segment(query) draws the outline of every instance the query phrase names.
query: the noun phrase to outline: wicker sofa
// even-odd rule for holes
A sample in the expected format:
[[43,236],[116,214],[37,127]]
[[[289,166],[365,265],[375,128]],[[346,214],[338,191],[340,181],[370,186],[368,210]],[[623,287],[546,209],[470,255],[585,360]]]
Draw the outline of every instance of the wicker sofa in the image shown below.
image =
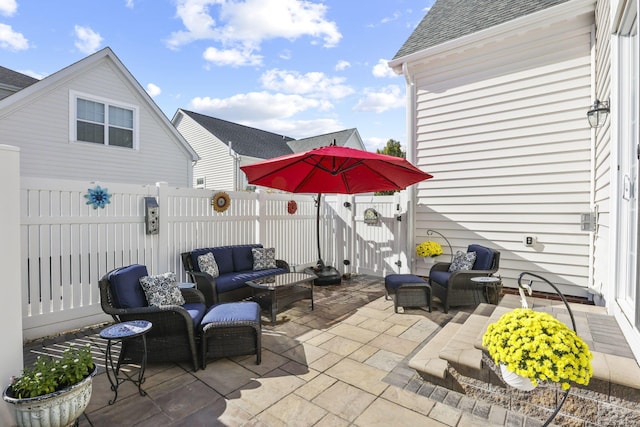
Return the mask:
[[[252,290],[245,282],[272,275],[288,273],[290,269],[288,263],[282,260],[275,260],[277,268],[254,270],[253,248],[263,248],[262,244],[247,244],[195,249],[181,254],[182,262],[186,271],[196,286],[204,295],[207,307],[217,303],[226,302],[240,301],[251,296]],[[213,254],[219,271],[219,276],[215,278],[209,274],[201,271],[197,258],[210,252]]]

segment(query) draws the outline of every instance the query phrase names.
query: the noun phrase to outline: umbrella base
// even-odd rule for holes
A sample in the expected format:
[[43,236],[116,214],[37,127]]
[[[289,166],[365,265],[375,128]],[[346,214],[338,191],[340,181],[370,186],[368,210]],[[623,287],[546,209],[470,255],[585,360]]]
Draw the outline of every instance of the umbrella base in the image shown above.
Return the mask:
[[325,266],[321,268],[313,267],[309,267],[304,270],[305,273],[310,274],[314,274],[318,277],[314,281],[314,286],[321,286],[341,284],[342,277],[339,271],[333,267],[329,266]]

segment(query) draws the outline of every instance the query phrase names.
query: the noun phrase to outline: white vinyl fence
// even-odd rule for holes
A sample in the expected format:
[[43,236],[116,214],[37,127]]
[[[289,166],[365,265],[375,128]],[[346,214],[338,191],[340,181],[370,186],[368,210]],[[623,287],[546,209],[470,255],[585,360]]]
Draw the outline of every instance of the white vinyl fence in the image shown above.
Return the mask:
[[[181,262],[179,253],[197,248],[261,242],[265,247],[276,247],[276,258],[285,260],[297,271],[316,263],[318,257],[316,238],[316,196],[262,192],[228,192],[231,202],[226,212],[217,212],[210,206],[215,191],[189,188],[170,188],[164,183],[143,186],[137,185],[44,179],[23,177],[21,181],[21,265],[24,339],[32,339],[108,320],[100,308],[98,281],[107,272],[118,267],[136,263],[145,264],[151,275],[173,270],[181,281],[188,281]],[[322,195],[320,229],[322,256],[326,263],[345,273],[363,273],[381,276],[407,268],[406,247],[406,197],[404,192],[391,196],[354,195]],[[147,235],[145,223],[145,197],[155,197],[159,208],[159,233]],[[95,209],[86,202],[85,194],[98,185],[112,194],[109,205]],[[366,208],[374,208],[380,215],[380,222],[365,225],[363,214]],[[289,200],[296,200],[298,212],[289,215],[287,208]]]

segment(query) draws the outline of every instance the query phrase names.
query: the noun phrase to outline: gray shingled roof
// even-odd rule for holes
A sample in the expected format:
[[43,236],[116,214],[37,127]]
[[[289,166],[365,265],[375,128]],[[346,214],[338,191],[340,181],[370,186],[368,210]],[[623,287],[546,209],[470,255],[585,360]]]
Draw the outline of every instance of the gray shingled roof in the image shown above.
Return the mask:
[[0,84],[22,89],[35,83],[39,81],[39,80],[21,73],[12,70],[4,67],[0,65]]
[[297,140],[290,141],[288,144],[294,152],[301,152],[308,151],[312,149],[327,146],[333,143],[334,139],[336,141],[336,145],[343,147],[349,138],[356,130],[355,128],[348,129],[339,131]]
[[286,144],[294,139],[292,138],[234,123],[208,116],[189,111],[181,110],[228,146],[231,140],[233,151],[241,155],[264,159],[267,159],[287,154],[292,154],[292,149]]
[[420,23],[393,58],[396,59],[402,57],[503,23],[568,1],[570,0],[437,0]]

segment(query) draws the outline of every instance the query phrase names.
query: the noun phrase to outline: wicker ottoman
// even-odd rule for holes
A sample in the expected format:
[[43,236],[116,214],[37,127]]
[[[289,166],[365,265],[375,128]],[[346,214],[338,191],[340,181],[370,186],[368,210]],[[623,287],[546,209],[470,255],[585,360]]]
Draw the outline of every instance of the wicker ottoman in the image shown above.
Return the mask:
[[394,302],[394,307],[396,314],[398,311],[398,307],[426,307],[430,313],[432,310],[431,287],[424,279],[412,274],[392,274],[385,277],[386,298],[389,299],[391,295],[395,295]]
[[260,306],[255,302],[236,302],[224,303],[212,306],[201,321],[202,369],[206,368],[207,358],[218,358],[252,354],[256,354],[256,364],[261,364],[261,329]]

